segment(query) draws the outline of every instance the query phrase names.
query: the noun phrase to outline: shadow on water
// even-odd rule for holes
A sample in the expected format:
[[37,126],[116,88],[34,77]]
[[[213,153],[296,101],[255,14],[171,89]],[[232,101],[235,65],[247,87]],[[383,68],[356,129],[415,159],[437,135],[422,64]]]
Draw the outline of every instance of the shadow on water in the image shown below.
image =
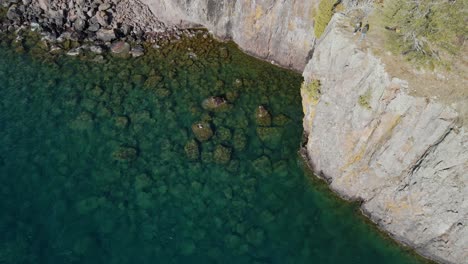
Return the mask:
[[2,198],[0,222],[0,263],[383,263],[424,263],[420,259],[385,238],[360,216],[356,206],[341,201],[328,190],[325,184],[315,179],[306,171],[298,154],[302,131],[302,113],[299,90],[301,75],[277,68],[244,55],[232,43],[222,44],[200,35],[193,39],[178,41],[135,59],[106,58],[99,62],[93,61],[93,55],[86,54],[76,58],[46,55],[35,38],[26,39],[20,47],[4,36],[0,42],[0,194]]

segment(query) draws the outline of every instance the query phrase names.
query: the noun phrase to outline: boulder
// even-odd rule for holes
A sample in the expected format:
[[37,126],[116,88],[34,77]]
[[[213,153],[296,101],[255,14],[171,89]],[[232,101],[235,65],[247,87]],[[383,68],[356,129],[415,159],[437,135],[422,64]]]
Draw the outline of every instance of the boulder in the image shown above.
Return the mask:
[[19,10],[18,10],[16,5],[12,5],[8,10],[6,15],[9,20],[15,21],[19,21],[20,19],[20,15]]
[[231,149],[222,145],[217,145],[213,153],[213,159],[215,163],[222,164],[226,164],[230,161],[231,157]]
[[97,38],[97,39],[101,40],[105,42],[109,42],[116,39],[116,37],[115,33],[113,29],[99,29],[96,34]]
[[197,122],[192,125],[192,130],[196,138],[201,142],[206,141],[212,137],[213,136],[213,132],[211,128],[209,123],[203,122]]
[[202,103],[202,107],[207,110],[215,112],[220,112],[228,110],[230,107],[230,106],[225,98],[218,96],[212,96],[210,97],[205,99]]
[[77,56],[81,54],[81,49],[79,48],[74,48],[76,49],[72,49],[66,53],[67,55],[72,56]]
[[128,42],[121,41],[117,41],[113,43],[112,44],[110,48],[111,48],[111,52],[116,56],[125,58],[129,56],[130,48],[130,44],[126,43]]
[[99,11],[103,11],[107,10],[111,8],[111,5],[108,3],[102,3],[104,4],[100,4],[98,8]]
[[100,11],[96,13],[95,18],[98,23],[103,27],[107,27],[109,26],[109,22],[110,18],[109,17],[105,11]]
[[73,24],[74,29],[77,31],[83,31],[85,29],[86,25],[86,21],[80,18],[77,18]]
[[97,54],[102,54],[103,52],[103,48],[101,46],[97,45],[93,45],[89,47],[89,50],[94,53]]
[[255,116],[257,124],[260,126],[271,126],[272,120],[271,116],[267,109],[263,106],[260,105],[256,110]]
[[185,144],[184,149],[186,155],[188,159],[193,161],[198,160],[200,156],[200,152],[198,144],[196,141],[196,140],[193,139],[191,140]]
[[88,26],[88,31],[92,32],[96,32],[100,29],[100,25],[97,23],[90,23],[89,28]]
[[126,161],[130,161],[135,160],[138,156],[138,152],[136,148],[132,147],[120,147],[112,153],[112,156],[114,160],[125,162]]
[[139,57],[144,55],[144,47],[142,45],[138,45],[134,47],[133,47],[130,52],[131,56],[135,58],[135,57]]

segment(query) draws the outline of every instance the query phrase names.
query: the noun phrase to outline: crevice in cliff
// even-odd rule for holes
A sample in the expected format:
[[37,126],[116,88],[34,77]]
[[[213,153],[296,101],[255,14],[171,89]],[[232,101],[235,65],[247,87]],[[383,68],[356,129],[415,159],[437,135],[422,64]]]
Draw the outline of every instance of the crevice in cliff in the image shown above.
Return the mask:
[[413,174],[419,169],[422,163],[430,153],[432,153],[437,148],[439,144],[443,142],[446,137],[451,133],[453,129],[454,123],[452,123],[447,129],[441,137],[426,149],[424,153],[417,159],[409,169],[409,171],[408,175],[410,175],[409,180]]

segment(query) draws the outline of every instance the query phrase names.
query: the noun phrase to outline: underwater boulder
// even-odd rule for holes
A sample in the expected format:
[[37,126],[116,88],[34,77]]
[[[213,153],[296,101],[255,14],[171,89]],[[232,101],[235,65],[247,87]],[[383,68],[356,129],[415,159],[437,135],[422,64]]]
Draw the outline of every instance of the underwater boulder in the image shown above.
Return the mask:
[[223,127],[219,127],[218,129],[217,127],[216,135],[217,139],[218,139],[223,142],[226,141],[230,141],[232,137],[231,130],[230,132],[229,128]]
[[230,109],[230,105],[225,98],[217,96],[212,96],[210,97],[205,99],[202,103],[202,107],[206,110],[212,111],[215,112],[219,112],[226,111]]
[[273,119],[273,125],[278,126],[283,126],[287,124],[290,120],[288,117],[282,114],[280,114],[276,116]]
[[238,100],[239,94],[237,91],[233,90],[226,93],[226,98],[229,102],[233,103],[237,98]]
[[162,81],[163,77],[159,75],[155,74],[148,77],[144,84],[144,87],[147,88],[151,89],[152,88],[156,88],[157,85]]
[[261,105],[257,107],[255,114],[256,121],[259,126],[271,126],[272,119],[270,114],[266,108],[263,106]]
[[244,150],[247,144],[247,138],[244,130],[242,129],[236,129],[234,133],[233,140],[233,146],[236,151],[240,151]]
[[113,42],[110,48],[112,53],[113,54],[118,57],[124,58],[128,58],[130,56],[129,51],[130,53],[130,44],[129,44],[126,42],[122,41]]
[[93,121],[94,117],[93,117],[92,113],[85,111],[81,113],[80,113],[75,120],[72,121],[70,125],[71,128],[77,130],[85,130],[91,128],[93,125]]
[[270,160],[267,156],[262,156],[255,160],[254,160],[252,164],[256,172],[257,172],[263,175],[268,175],[272,173],[272,164]]
[[213,159],[215,163],[222,164],[226,164],[230,161],[231,157],[231,149],[222,145],[217,145],[213,153]]
[[268,147],[273,149],[278,148],[281,144],[283,129],[278,127],[258,127],[256,131],[258,136],[262,142],[262,143]]
[[238,88],[242,87],[243,83],[243,81],[241,79],[237,78],[236,78],[233,83],[233,86],[236,88]]
[[136,45],[138,46],[133,47],[130,52],[130,53],[134,58],[143,56],[145,53],[144,47],[141,45]]
[[205,122],[196,122],[191,127],[194,134],[198,141],[199,140],[201,142],[206,141],[212,137],[213,135],[213,131],[211,128],[210,124]]
[[194,161],[199,159],[200,155],[199,147],[197,142],[193,139],[191,140],[185,144],[184,149],[186,155],[188,159]]
[[159,88],[155,90],[155,93],[157,97],[162,99],[167,97],[171,95],[171,91],[167,89],[163,88]]
[[234,173],[238,171],[240,164],[239,160],[231,160],[228,165],[227,167],[227,171],[228,171],[232,173]]
[[202,161],[205,163],[209,163],[213,162],[213,153],[209,151],[203,150],[201,156]]
[[131,161],[135,160],[138,156],[138,151],[136,148],[132,147],[121,146],[112,153],[113,160],[125,162],[127,161]]

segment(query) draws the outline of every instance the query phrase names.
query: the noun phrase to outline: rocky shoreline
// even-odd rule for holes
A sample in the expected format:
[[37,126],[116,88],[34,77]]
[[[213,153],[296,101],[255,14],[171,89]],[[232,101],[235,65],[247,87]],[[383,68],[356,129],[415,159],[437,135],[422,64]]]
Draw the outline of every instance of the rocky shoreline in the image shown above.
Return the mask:
[[144,43],[151,43],[151,47],[157,49],[162,45],[178,40],[184,37],[194,37],[200,30],[184,29],[173,26],[168,27],[162,22],[158,21],[146,5],[136,1],[105,1],[95,0],[51,1],[41,0],[37,1],[25,0],[0,0],[0,33],[16,33],[16,43],[22,42],[22,35],[32,31],[39,33],[48,51],[53,54],[62,53],[72,56],[77,56],[86,51],[98,54],[109,51],[116,55],[123,57],[139,57],[146,53]]

